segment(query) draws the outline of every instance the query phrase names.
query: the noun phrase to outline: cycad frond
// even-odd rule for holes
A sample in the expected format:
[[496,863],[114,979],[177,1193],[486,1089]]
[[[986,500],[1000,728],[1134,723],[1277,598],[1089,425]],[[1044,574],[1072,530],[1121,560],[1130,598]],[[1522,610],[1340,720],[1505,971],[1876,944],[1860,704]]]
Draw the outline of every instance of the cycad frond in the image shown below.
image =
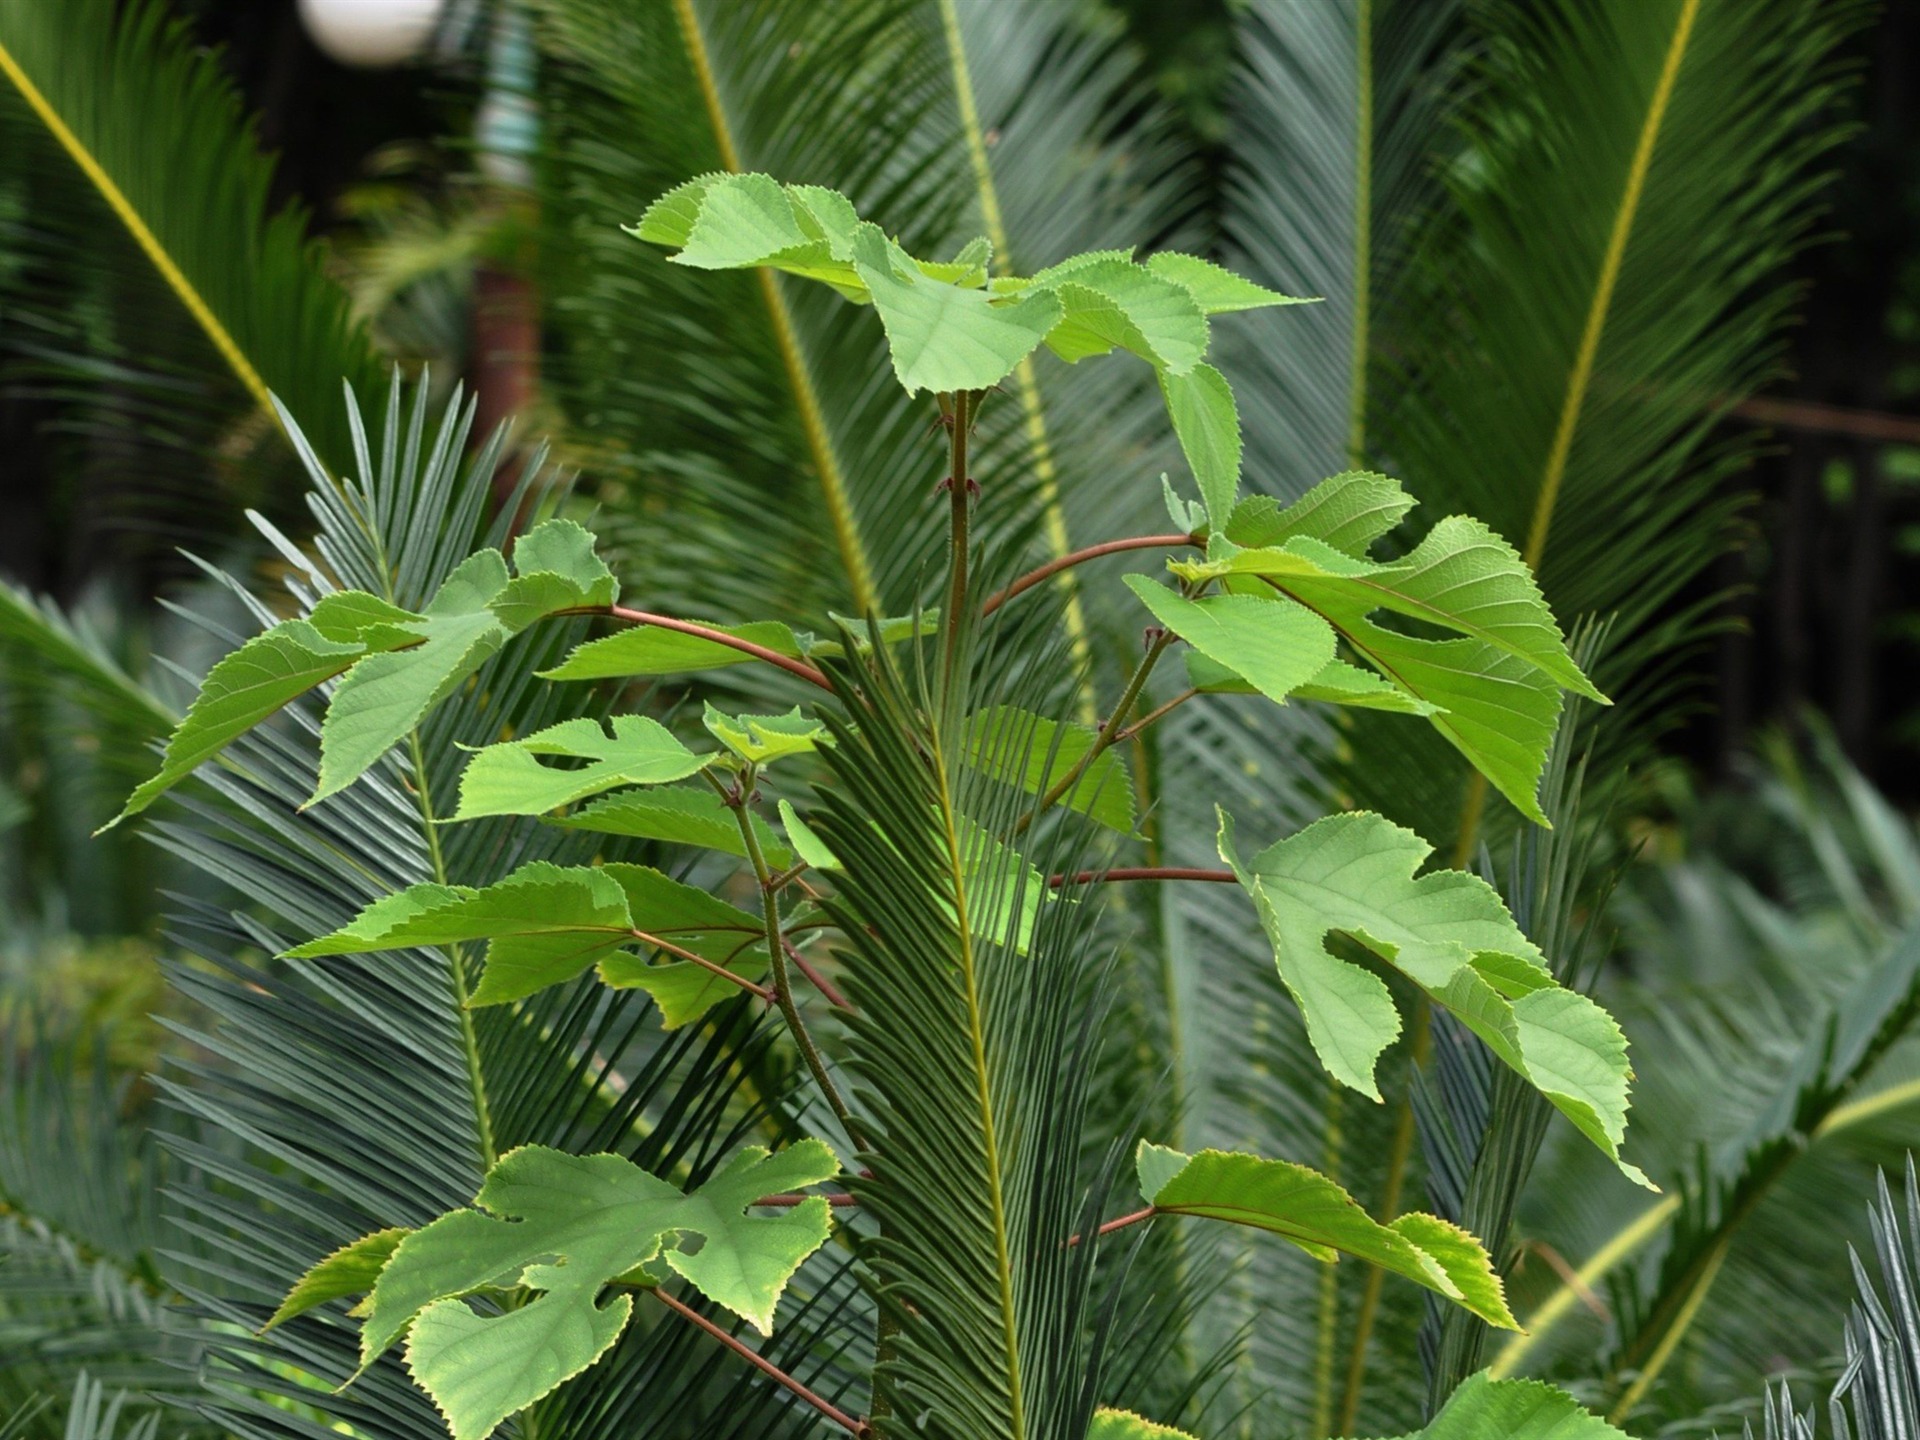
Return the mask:
[[[871,1149],[863,1148],[862,1212],[877,1228],[866,1250],[892,1335],[882,1337],[875,1406],[933,1437],[1068,1440],[1083,1434],[1096,1396],[1100,1341],[1089,1301],[1097,1244],[1070,1245],[1070,1236],[1099,1222],[1083,1195],[1081,1151],[1097,966],[1089,957],[1092,906],[1049,899],[1040,873],[1073,868],[1074,843],[1041,837],[1028,861],[1015,839],[1029,799],[966,766],[964,716],[988,705],[1028,703],[1056,684],[1059,665],[1005,666],[1005,652],[979,658],[964,700],[930,672],[939,662],[930,652],[895,661],[880,648],[834,677],[848,715],[834,722],[833,785],[821,790],[820,830],[847,867],[831,907],[845,936],[845,985],[858,1014],[848,1021],[848,1056]],[[1025,733],[1007,741],[1025,754]]]
[[[1822,183],[1816,164],[1837,139],[1835,47],[1864,17],[1857,5],[1808,6],[1776,0],[1669,0],[1620,8],[1560,0],[1542,7],[1486,0],[1467,9],[1478,52],[1460,118],[1465,151],[1447,173],[1446,200],[1420,235],[1417,267],[1380,364],[1377,445],[1425,504],[1477,514],[1523,551],[1559,616],[1617,616],[1599,678],[1616,695],[1689,632],[1652,623],[1669,601],[1727,542],[1727,520],[1740,501],[1723,482],[1745,451],[1710,444],[1714,422],[1774,371],[1797,292],[1777,278],[1784,262],[1806,241]],[[1442,843],[1475,830],[1484,787],[1472,784],[1433,814],[1408,817]],[[1386,792],[1439,765],[1423,751],[1387,772],[1374,745],[1361,746]],[[1627,740],[1616,718],[1606,742]]]
[[346,429],[330,399],[344,374],[360,385],[373,377],[372,357],[363,331],[349,320],[346,296],[320,272],[298,211],[268,212],[271,164],[260,155],[235,93],[214,59],[196,50],[188,31],[153,0],[130,6],[91,0],[51,7],[28,0],[0,3],[0,70],[8,80],[6,130],[26,142],[31,125],[63,150],[97,197],[94,224],[125,232],[154,279],[189,316],[209,347],[208,367],[224,370],[250,407],[271,419],[270,392],[314,418],[313,442],[332,465],[347,463]]

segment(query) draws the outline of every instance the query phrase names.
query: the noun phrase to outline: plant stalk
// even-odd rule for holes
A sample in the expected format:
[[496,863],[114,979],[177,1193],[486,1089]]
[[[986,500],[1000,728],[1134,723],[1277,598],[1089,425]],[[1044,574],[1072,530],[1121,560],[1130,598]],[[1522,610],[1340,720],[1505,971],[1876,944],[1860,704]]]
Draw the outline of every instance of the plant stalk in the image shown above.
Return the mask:
[[793,1376],[782,1370],[714,1322],[659,1288],[653,1288],[649,1292],[669,1309],[713,1338],[852,1435],[862,1437],[870,1433],[866,1423],[848,1415]]
[[701,772],[735,814],[746,851],[760,890],[775,1000],[813,1078],[851,1141],[859,1145],[861,1132],[826,1067],[825,1062],[806,1027],[793,994],[774,878],[754,829],[746,800],[753,779],[751,770],[742,779],[740,794],[732,792],[709,771]]

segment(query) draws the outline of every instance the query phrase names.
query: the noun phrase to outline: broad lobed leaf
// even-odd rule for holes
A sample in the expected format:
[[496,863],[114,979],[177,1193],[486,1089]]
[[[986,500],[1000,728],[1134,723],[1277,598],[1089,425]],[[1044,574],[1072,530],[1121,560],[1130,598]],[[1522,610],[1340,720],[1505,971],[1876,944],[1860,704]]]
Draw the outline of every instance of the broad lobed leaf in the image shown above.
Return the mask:
[[1334,1079],[1379,1100],[1374,1074],[1378,1057],[1400,1032],[1399,1018],[1386,984],[1369,970],[1333,954],[1325,942],[1332,933],[1344,934],[1412,980],[1432,1001],[1453,1013],[1639,1184],[1649,1182],[1621,1157],[1631,1075],[1626,1042],[1614,1020],[1590,998],[1561,987],[1490,884],[1455,870],[1415,875],[1432,850],[1418,835],[1371,813],[1338,814],[1321,820],[1242,863],[1234,845],[1232,821],[1222,811],[1218,850],[1253,900],[1272,945],[1283,982],[1300,1008],[1317,1055]]
[[[520,740],[488,746],[476,751],[462,775],[456,821],[498,815],[537,815],[618,787],[659,785],[689,777],[706,767],[712,757],[695,755],[655,720],[641,716],[621,715],[612,718],[610,736],[598,720],[583,718],[562,722]],[[589,762],[577,768],[562,769],[540,763],[543,756]]]
[[[471,1208],[451,1212],[412,1232],[380,1231],[325,1259],[298,1284],[282,1310],[288,1314],[370,1287],[361,1344],[363,1369],[404,1335],[410,1371],[444,1413],[455,1440],[480,1440],[511,1415],[594,1363],[617,1340],[632,1311],[631,1297],[606,1290],[614,1282],[650,1287],[671,1272],[768,1335],[780,1296],[797,1269],[829,1236],[827,1200],[816,1195],[770,1216],[746,1213],[764,1196],[817,1184],[838,1174],[839,1164],[825,1143],[807,1138],[774,1155],[759,1146],[742,1150],[700,1188],[687,1194],[615,1154],[576,1156],[542,1146],[524,1146],[505,1155],[488,1174]],[[535,1292],[526,1302],[498,1313],[477,1314],[464,1297],[515,1288]]]
[[597,964],[605,984],[654,992],[668,1029],[683,1025],[738,990],[731,981],[688,959],[657,965],[619,951],[669,944],[752,980],[766,971],[763,925],[756,917],[648,867],[626,864],[568,868],[537,860],[484,888],[423,884],[377,900],[341,929],[285,952],[294,959],[486,941],[485,969],[469,1003],[480,1007],[518,999],[573,978]]

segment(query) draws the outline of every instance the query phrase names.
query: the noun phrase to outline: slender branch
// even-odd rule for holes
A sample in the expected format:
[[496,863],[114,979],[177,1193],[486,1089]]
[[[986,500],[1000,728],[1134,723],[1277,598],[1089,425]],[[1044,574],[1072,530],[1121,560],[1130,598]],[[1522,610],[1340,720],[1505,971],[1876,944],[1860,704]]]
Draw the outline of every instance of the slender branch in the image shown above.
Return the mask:
[[554,612],[558,615],[602,615],[636,624],[648,625],[696,637],[737,651],[776,666],[820,688],[830,691],[832,687],[820,671],[798,660],[768,648],[732,635],[721,629],[691,621],[617,605],[580,607]]
[[1191,534],[1160,534],[1107,541],[1062,556],[1020,577],[989,598],[982,607],[982,617],[993,614],[998,608],[1061,571],[1108,555],[1137,549],[1160,548],[1176,548],[1198,544]]
[[961,391],[952,394],[945,418],[950,430],[948,490],[950,505],[950,578],[946,618],[946,667],[950,680],[963,626],[969,590],[970,502],[969,441],[977,397],[973,392]]
[[838,987],[806,958],[799,949],[783,937],[783,943],[787,954],[807,978],[830,1004],[839,1009],[851,1011],[851,1007]]
[[[1160,1213],[1156,1207],[1150,1205],[1140,1210],[1127,1214],[1104,1223],[1094,1231],[1095,1238],[1101,1238],[1122,1229],[1151,1219]],[[1077,1234],[1070,1237],[1066,1243],[1070,1247],[1079,1246],[1083,1237]]]
[[[476,1018],[470,1003],[470,986],[464,946],[448,946],[449,967],[466,1071],[474,1106],[478,1146],[485,1170],[491,1170],[499,1156],[478,1042]],[[449,873],[444,856],[430,788],[430,778],[418,727],[407,735],[415,791],[434,878],[441,886],[449,883]]]
[[1013,828],[1015,836],[1025,832],[1037,816],[1049,809],[1072,791],[1096,760],[1116,742],[1125,723],[1161,656],[1176,638],[1171,632],[1161,632],[1149,645],[1146,652],[1128,680],[1113,710],[1086,751],[1064,776],[1043,794],[1035,808],[1022,815]]
[[[765,1196],[753,1202],[753,1208],[792,1208],[813,1197],[802,1193],[782,1193]],[[844,1193],[834,1193],[819,1197],[825,1199],[831,1207],[851,1207],[860,1204],[857,1196]]]
[[1197,696],[1200,692],[1195,688],[1188,688],[1115,734],[1113,743],[1118,744],[1126,742],[1145,730],[1176,708]]
[[793,1376],[779,1368],[717,1324],[661,1289],[655,1288],[648,1291],[666,1307],[706,1333],[855,1437],[866,1437],[870,1432],[866,1423],[850,1416]]
[[1117,867],[1105,870],[1088,870],[1051,876],[1047,884],[1053,889],[1110,882],[1143,881],[1189,881],[1211,883],[1237,883],[1237,878],[1230,870],[1221,870],[1177,867]]
[[850,1139],[859,1144],[861,1131],[831,1077],[794,1000],[779,910],[778,892],[772,886],[773,877],[752,822],[744,794],[751,789],[752,773],[743,778],[740,790],[731,790],[708,770],[700,772],[720,795],[722,802],[734,811],[747,855],[760,888],[775,1000],[813,1077]]
[[674,944],[650,932],[634,929],[629,932],[636,940],[705,969],[769,1003],[774,1003],[775,997],[772,991],[692,951]]

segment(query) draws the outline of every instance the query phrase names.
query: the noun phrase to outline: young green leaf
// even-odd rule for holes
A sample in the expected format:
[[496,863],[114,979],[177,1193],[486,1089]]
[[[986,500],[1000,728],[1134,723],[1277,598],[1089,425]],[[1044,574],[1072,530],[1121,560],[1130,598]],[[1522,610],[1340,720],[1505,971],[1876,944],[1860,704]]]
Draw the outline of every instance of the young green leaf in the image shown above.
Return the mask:
[[1224,529],[1233,508],[1240,473],[1242,444],[1237,408],[1225,377],[1213,366],[1202,364],[1181,375],[1162,370],[1159,381],[1179,446],[1198,484],[1211,526],[1216,530]]
[[1401,1440],[1629,1440],[1622,1432],[1584,1409],[1573,1397],[1547,1384],[1529,1380],[1491,1380],[1484,1371],[1464,1381],[1425,1429]]
[[1139,575],[1127,575],[1125,581],[1161,624],[1209,659],[1272,700],[1283,703],[1297,688],[1314,680],[1335,660],[1336,641],[1333,630],[1309,611],[1293,602],[1248,595],[1216,595],[1192,601]]
[[952,392],[989,389],[1008,376],[1043,340],[1065,313],[1059,297],[1042,290],[1010,299],[995,299],[986,291],[946,283],[929,276],[876,226],[863,223],[853,235],[852,252],[856,270],[868,289],[885,330],[897,379],[907,391]]
[[345,788],[405,737],[432,707],[449,696],[512,637],[543,616],[585,607],[611,605],[618,591],[613,577],[593,552],[591,534],[569,520],[549,520],[521,537],[515,547],[516,574],[512,579],[498,551],[483,550],[452,571],[420,615],[369,629],[370,648],[384,650],[354,665],[335,690],[321,727],[321,772],[311,804]]
[[[773,1156],[757,1146],[745,1150],[689,1195],[616,1155],[575,1156],[536,1145],[513,1150],[492,1167],[471,1209],[454,1211],[405,1236],[378,1275],[362,1334],[363,1368],[405,1334],[409,1368],[445,1415],[455,1440],[481,1440],[504,1420],[592,1364],[616,1341],[631,1314],[631,1297],[607,1292],[606,1286],[657,1259],[712,1300],[769,1334],[779,1296],[798,1267],[829,1236],[829,1205],[818,1195],[775,1215],[746,1214],[759,1197],[819,1183],[839,1172],[833,1153],[818,1140],[804,1140]],[[505,1285],[534,1292],[526,1302],[501,1314],[479,1315],[461,1297]],[[690,1236],[703,1241],[696,1252],[685,1247]]]
[[[675,675],[751,663],[755,657],[744,652],[701,637],[650,625],[639,625],[577,646],[560,665],[539,673],[545,680],[578,680]],[[712,628],[791,658],[804,658],[807,649],[789,626],[776,622],[754,622],[737,626],[716,626]]]
[[328,1301],[371,1291],[380,1272],[401,1240],[412,1232],[398,1227],[372,1232],[336,1250],[314,1265],[294,1286],[261,1330],[262,1334]]
[[[702,784],[627,791],[602,797],[564,817],[549,817],[547,823],[561,828],[697,846],[743,857],[747,851],[734,813],[708,785]],[[792,864],[792,853],[758,814],[749,814],[766,859],[778,869]]]
[[824,722],[804,715],[797,706],[785,714],[768,716],[730,716],[707,703],[702,721],[710,733],[744,762],[762,764],[792,755],[810,752],[819,745],[831,743]]
[[1591,999],[1558,986],[1540,953],[1518,928],[1497,893],[1480,878],[1453,870],[1415,875],[1432,850],[1419,836],[1369,812],[1330,816],[1242,863],[1234,848],[1232,821],[1222,811],[1219,851],[1253,899],[1287,985],[1300,1006],[1316,1051],[1334,1078],[1377,1099],[1373,1064],[1398,1031],[1398,1018],[1382,981],[1359,966],[1336,957],[1325,946],[1330,933],[1343,933],[1409,977],[1436,1003],[1455,1014],[1639,1184],[1646,1178],[1620,1158],[1631,1075],[1624,1038],[1612,1018]]
[[1323,480],[1289,506],[1269,496],[1252,496],[1236,505],[1224,533],[1235,545],[1247,548],[1278,548],[1298,534],[1317,539],[1353,557],[1365,559],[1372,542],[1393,529],[1415,505],[1397,480],[1375,472],[1346,471]]
[[[656,785],[686,778],[705,768],[710,758],[693,754],[657,721],[639,715],[614,716],[611,737],[597,720],[583,718],[562,722],[520,740],[488,746],[475,752],[462,776],[455,821],[498,815],[536,815],[616,787]],[[542,764],[540,756],[590,761],[580,768],[562,769]]]
[[1087,1436],[1087,1440],[1196,1440],[1189,1433],[1154,1423],[1132,1412],[1103,1408],[1095,1412]]
[[1288,296],[1265,288],[1200,257],[1174,252],[1162,252],[1150,256],[1144,263],[1149,271],[1184,288],[1207,316],[1277,306],[1317,303],[1314,299]]
[[[1011,707],[994,707],[968,718],[964,748],[969,765],[1036,796],[1079,764],[1097,740],[1097,732],[1088,726],[1064,724]],[[1131,833],[1134,820],[1134,794],[1124,764],[1111,748],[1099,754],[1060,803],[1122,833]]]
[[1441,1294],[1492,1325],[1517,1330],[1489,1256],[1472,1235],[1432,1215],[1408,1214],[1385,1226],[1373,1220],[1343,1188],[1326,1176],[1301,1165],[1239,1153],[1210,1150],[1191,1156],[1142,1141],[1135,1157],[1143,1196],[1158,1212],[1206,1217],[1254,1227],[1282,1236],[1322,1261],[1332,1262],[1339,1252],[1354,1255]]
[[1209,341],[1207,318],[1192,295],[1183,287],[1122,256],[1104,256],[1056,267],[1032,278],[1029,290],[1050,290],[1060,298],[1065,314],[1046,337],[1046,344],[1069,363],[1122,348],[1175,375],[1186,375],[1205,356]]
[[333,641],[307,620],[289,620],[253,638],[218,662],[207,676],[194,703],[169,738],[160,771],[134,790],[121,810],[103,829],[143,810],[231,742],[312,688],[341,674],[369,652],[364,641]]

